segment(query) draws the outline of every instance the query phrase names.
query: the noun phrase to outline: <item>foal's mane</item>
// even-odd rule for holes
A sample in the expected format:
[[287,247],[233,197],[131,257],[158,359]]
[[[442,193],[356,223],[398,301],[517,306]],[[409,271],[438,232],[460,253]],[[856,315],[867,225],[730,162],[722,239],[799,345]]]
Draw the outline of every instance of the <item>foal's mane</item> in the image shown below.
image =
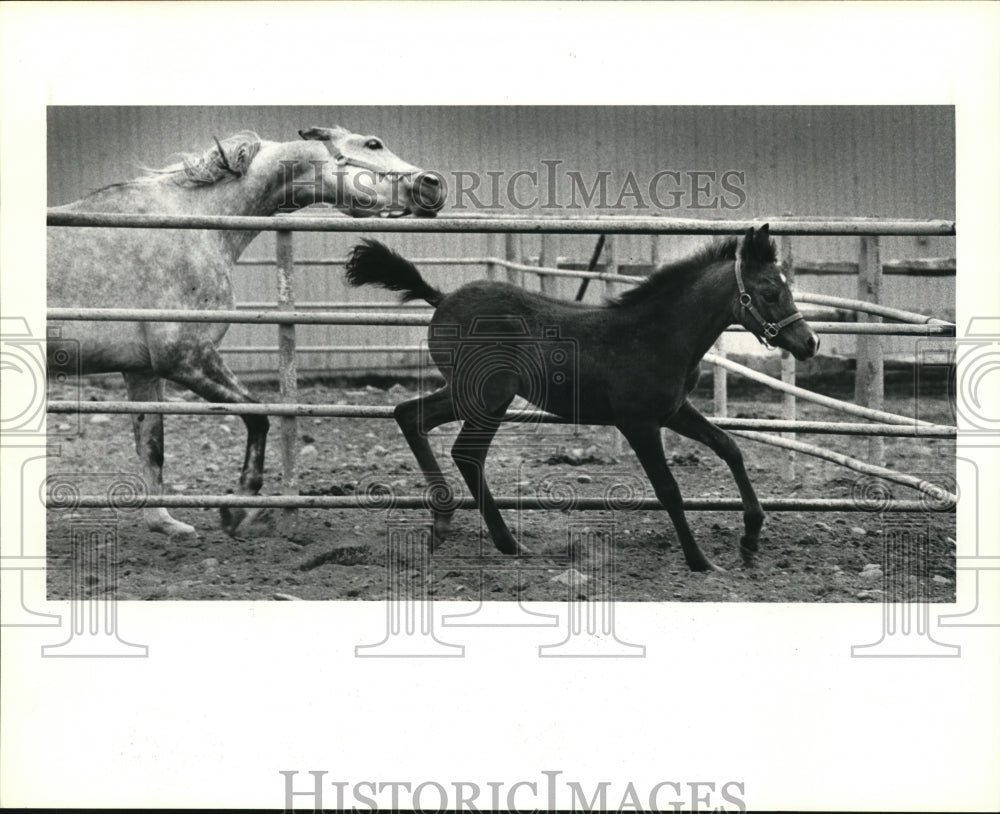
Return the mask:
[[91,195],[118,188],[147,184],[168,176],[179,187],[203,187],[212,185],[221,181],[243,178],[261,147],[261,138],[254,131],[242,131],[228,137],[202,153],[180,153],[180,161],[163,168],[141,167],[145,175],[129,181],[111,184],[93,191]]
[[[671,296],[680,292],[693,283],[701,274],[704,269],[717,262],[735,259],[740,242],[738,237],[732,236],[708,243],[690,256],[659,267],[643,282],[607,303],[611,307],[623,307],[637,304],[648,300],[652,297]],[[776,248],[772,240],[765,251],[761,251],[755,242],[751,242],[752,259],[759,263],[774,263],[777,259]]]

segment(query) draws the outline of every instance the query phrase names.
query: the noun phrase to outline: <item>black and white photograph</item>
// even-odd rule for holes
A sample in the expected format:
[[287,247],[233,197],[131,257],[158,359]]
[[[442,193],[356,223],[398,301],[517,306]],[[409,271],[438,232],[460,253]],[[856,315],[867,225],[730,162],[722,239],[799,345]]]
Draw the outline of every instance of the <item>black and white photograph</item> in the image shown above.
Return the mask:
[[5,808],[262,807],[274,810],[993,810],[999,803],[995,639],[1000,620],[995,495],[1000,431],[997,150],[1000,137],[995,6],[792,3],[553,3],[448,3],[23,4],[2,9],[2,599],[2,804]]
[[[65,437],[68,451],[49,464],[48,595],[70,599],[80,502],[98,491],[149,506],[117,516],[119,599],[392,599],[401,577],[437,601],[883,601],[892,574],[928,601],[955,600],[954,430],[946,358],[955,332],[954,110],[943,106],[550,107],[212,108],[49,107],[48,109],[49,203],[59,225],[48,233],[47,304],[67,317],[50,321],[49,358],[59,360],[66,382],[50,392],[49,435]],[[77,309],[244,310],[259,324],[80,321]],[[117,215],[257,217],[260,231],[112,228]],[[884,551],[882,524],[920,540],[920,551]],[[129,153],[158,156],[145,173],[123,183]],[[147,413],[132,404],[167,400],[200,414]],[[278,308],[309,314],[309,324],[273,323]],[[291,405],[272,421],[256,403]],[[104,232],[74,217],[106,214]],[[250,500],[220,507],[228,491]]]

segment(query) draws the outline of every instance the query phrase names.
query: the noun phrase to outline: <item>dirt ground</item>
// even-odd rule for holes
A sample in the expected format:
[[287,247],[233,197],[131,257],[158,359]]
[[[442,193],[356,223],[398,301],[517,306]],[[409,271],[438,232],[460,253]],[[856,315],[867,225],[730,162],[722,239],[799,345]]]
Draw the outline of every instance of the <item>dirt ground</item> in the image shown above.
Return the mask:
[[[171,514],[199,530],[196,540],[172,541],[146,530],[138,511],[50,511],[47,519],[48,593],[53,600],[71,596],[73,529],[117,528],[119,599],[341,600],[386,598],[390,579],[409,583],[409,588],[442,600],[555,600],[605,598],[610,573],[615,600],[629,601],[880,602],[888,584],[931,602],[955,601],[955,514],[935,512],[878,516],[872,513],[771,512],[766,519],[755,565],[743,565],[737,547],[742,528],[741,512],[689,511],[688,520],[703,551],[726,571],[698,574],[688,571],[667,514],[661,511],[505,511],[505,518],[535,556],[519,560],[501,556],[481,533],[478,513],[458,511],[449,538],[435,549],[426,568],[411,560],[386,569],[387,521],[424,525],[426,512],[396,510],[388,519],[384,510],[300,510],[296,534],[290,540],[271,531],[249,539],[232,539],[220,531],[217,510],[176,509]],[[654,496],[630,448],[618,446],[611,428],[506,425],[499,433],[487,463],[487,474],[495,495],[601,496],[609,490]],[[394,422],[384,419],[299,419],[301,494],[334,495],[384,489],[419,496],[425,484]],[[223,494],[235,487],[246,438],[242,422],[236,417],[166,416],[166,494]],[[128,415],[49,416],[49,428],[61,450],[50,461],[48,472],[80,479],[80,493],[103,494],[106,480],[139,471]],[[743,439],[739,441],[759,497],[850,498],[862,476],[820,459],[798,455],[794,481],[779,477],[785,451]],[[685,498],[738,496],[727,466],[701,445],[667,432],[667,456]],[[954,445],[951,441],[901,438],[885,440],[887,465],[946,485],[954,481]],[[301,402],[392,405],[418,394],[413,383],[390,386],[300,386]],[[52,387],[51,399],[72,398],[80,386],[83,400],[124,400],[117,378]],[[779,418],[781,404],[766,392],[730,401],[731,416]],[[279,430],[273,421],[263,494],[280,494]],[[849,436],[803,436],[799,438],[865,459],[867,441]],[[446,473],[458,483],[458,474],[446,453],[458,425],[435,430],[433,442]],[[926,540],[926,555],[908,556],[892,547],[883,571],[883,540]],[[920,418],[951,422],[944,397],[920,399]],[[112,591],[115,580],[84,573],[83,594]],[[842,416],[799,402],[799,419],[836,420]],[[886,410],[912,415],[913,395],[886,399]],[[594,550],[579,541],[610,530],[611,552]],[[278,401],[275,391],[259,386],[254,389],[263,401]],[[916,491],[892,485],[896,498],[917,499]],[[170,390],[169,399],[195,399],[179,390]],[[710,413],[710,400],[701,396],[695,404]]]

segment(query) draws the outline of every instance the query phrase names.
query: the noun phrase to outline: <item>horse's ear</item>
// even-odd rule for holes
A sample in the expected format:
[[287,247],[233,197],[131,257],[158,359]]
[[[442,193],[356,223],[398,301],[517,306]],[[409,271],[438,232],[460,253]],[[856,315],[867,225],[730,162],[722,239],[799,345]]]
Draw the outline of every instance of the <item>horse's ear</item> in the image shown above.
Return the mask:
[[298,131],[301,138],[307,140],[314,140],[327,141],[332,140],[332,132],[327,128],[312,127],[304,130],[300,130]]
[[757,230],[756,237],[757,245],[765,249],[769,247],[770,243],[769,224],[766,223]]
[[746,232],[742,239],[738,248],[739,253],[745,256],[749,255],[755,239],[755,230],[751,226]]

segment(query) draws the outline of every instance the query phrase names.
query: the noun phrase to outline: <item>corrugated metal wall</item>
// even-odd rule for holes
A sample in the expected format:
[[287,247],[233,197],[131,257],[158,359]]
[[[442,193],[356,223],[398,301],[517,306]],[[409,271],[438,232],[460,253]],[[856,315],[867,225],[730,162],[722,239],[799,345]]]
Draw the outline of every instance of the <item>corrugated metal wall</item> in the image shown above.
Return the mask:
[[[518,170],[537,172],[541,182],[555,161],[557,202],[568,205],[572,189],[568,174],[576,171],[590,188],[600,171],[608,171],[606,208],[618,203],[631,171],[648,203],[648,181],[661,171],[678,171],[687,190],[674,210],[641,209],[635,196],[623,195],[620,209],[601,208],[596,199],[589,208],[563,209],[556,214],[661,214],[687,217],[866,216],[954,218],[955,214],[955,152],[953,108],[946,107],[453,107],[53,107],[48,110],[48,193],[51,206],[69,202],[102,185],[138,175],[142,166],[165,166],[177,152],[208,149],[212,138],[251,128],[269,140],[292,140],[300,127],[338,125],[381,136],[401,157],[444,174],[452,189],[449,206],[457,203],[454,192],[456,172],[503,172],[498,198],[505,201],[507,180]],[[386,241],[410,256],[478,256],[501,251],[498,239],[475,235],[391,235]],[[887,278],[884,301],[895,306],[954,312],[954,280]],[[421,329],[300,327],[299,344],[417,344]],[[739,208],[695,208],[707,198],[690,190],[692,171],[723,173],[731,170],[745,173],[745,202],[725,193],[723,199]],[[381,292],[345,290],[338,270],[300,270],[297,300],[377,300]],[[883,259],[955,256],[954,238],[885,238],[882,244]],[[798,260],[855,260],[858,241],[847,238],[794,238],[792,251]],[[354,242],[352,235],[296,235],[297,257],[342,257]],[[274,270],[251,268],[240,271],[235,285],[241,301],[274,301]],[[333,357],[301,357],[301,369],[396,366],[408,362],[407,357],[346,356]],[[649,262],[653,242],[646,236],[621,236],[615,244],[618,262]],[[276,345],[274,327],[233,326],[224,345]],[[447,290],[484,273],[482,267],[427,268],[427,276]],[[854,296],[853,278],[801,278],[802,289]],[[556,254],[586,261],[593,246],[593,237],[555,237]],[[664,260],[685,254],[703,238],[661,238],[659,249]],[[273,258],[274,235],[265,233],[247,250],[246,258]],[[235,369],[273,368],[275,360],[236,356],[230,358]],[[825,347],[846,355],[854,352],[851,338],[829,337]],[[520,242],[526,256],[539,253],[539,237],[527,236]],[[533,197],[524,179],[514,189],[523,202]],[[906,351],[912,340],[890,340],[888,351]],[[736,351],[755,349],[753,341],[726,341]],[[543,187],[542,200],[523,211],[539,214],[547,197]],[[475,193],[488,204],[495,196],[490,188]],[[669,201],[670,178],[660,188],[661,201]],[[567,297],[577,284],[564,280],[561,286]],[[598,299],[604,287],[592,287],[591,298]],[[716,180],[708,196],[722,192]],[[503,213],[517,212],[509,203]]]

